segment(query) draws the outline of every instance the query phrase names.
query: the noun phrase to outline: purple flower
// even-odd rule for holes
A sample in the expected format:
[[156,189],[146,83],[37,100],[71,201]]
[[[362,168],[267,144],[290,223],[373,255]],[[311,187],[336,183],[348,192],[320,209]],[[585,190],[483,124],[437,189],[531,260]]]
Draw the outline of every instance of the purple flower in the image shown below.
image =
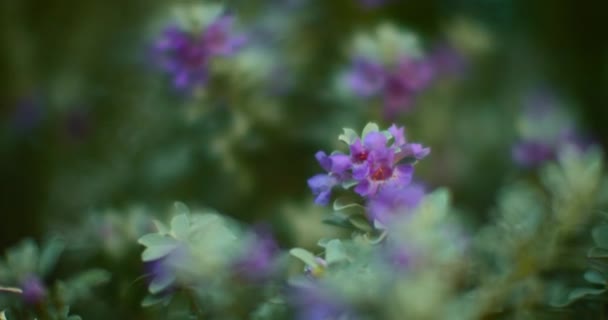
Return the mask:
[[385,106],[386,116],[392,117],[401,111],[405,111],[409,110],[417,95],[422,91],[427,88],[434,76],[434,71],[433,66],[430,60],[422,59],[415,59],[410,57],[404,56],[397,61],[396,67],[387,67],[378,62],[367,58],[359,57],[353,61],[352,70],[347,74],[346,81],[354,93],[362,97],[373,97],[378,96],[382,97]]
[[353,91],[357,94],[364,97],[369,97],[377,94],[384,87],[386,80],[386,75],[382,65],[371,60],[363,58],[357,58],[353,63],[353,70],[348,74],[347,79],[348,82]]
[[234,35],[232,31],[233,17],[228,15],[219,17],[199,33],[193,33],[183,30],[176,26],[167,27],[160,38],[154,43],[154,51],[157,62],[162,69],[173,76],[173,82],[176,88],[183,89],[198,85],[205,85],[208,79],[208,65],[211,59],[218,56],[231,56],[244,46],[246,39],[241,35]]
[[402,213],[409,213],[417,207],[425,195],[425,190],[421,185],[415,184],[404,186],[397,186],[384,188],[372,197],[369,198],[367,205],[369,215],[371,220],[376,220],[385,225],[389,223],[393,217]]
[[558,108],[558,102],[556,98],[544,89],[527,96],[524,103],[524,111],[521,117],[520,121],[526,129],[522,132],[518,143],[513,146],[512,151],[513,160],[520,166],[530,168],[539,166],[554,159],[562,148],[567,147],[573,147],[578,151],[583,152],[588,148],[594,144],[593,141],[583,136],[576,128],[572,120]]
[[463,76],[469,68],[469,61],[454,47],[448,43],[442,42],[434,47],[430,54],[430,59],[435,71],[437,75],[448,76]]
[[245,36],[241,35],[233,35],[232,30],[234,19],[231,15],[226,15],[219,18],[208,26],[204,32],[203,37],[203,43],[207,52],[211,56],[229,56],[234,54],[244,46],[246,42]]
[[303,320],[314,320],[337,319],[344,315],[349,313],[349,308],[343,303],[337,300],[337,296],[335,294],[331,294],[318,285],[311,287],[293,288],[289,297],[290,303],[296,307],[297,315],[296,319]]
[[24,300],[27,304],[34,305],[38,304],[42,302],[46,296],[46,290],[44,285],[38,276],[34,275],[28,275],[25,279],[21,284],[21,288],[23,292],[22,295]]
[[351,168],[350,158],[343,154],[335,154],[328,156],[322,151],[319,151],[315,156],[322,168],[328,172],[328,174],[319,174],[314,176],[308,180],[308,185],[315,196],[315,203],[322,205],[328,204],[331,196],[331,192],[334,186],[344,181],[348,178],[347,170]]
[[[328,156],[320,150],[316,155],[319,165],[329,173],[316,175],[308,180],[308,184],[316,198],[315,202],[319,204],[327,204],[330,199],[332,189],[339,184],[355,186],[354,191],[364,197],[372,197],[380,190],[385,187],[389,188],[396,187],[400,188],[408,185],[411,181],[413,173],[411,162],[422,159],[430,153],[430,149],[416,143],[408,143],[405,137],[404,128],[394,125],[384,132],[375,131],[367,132],[363,139],[355,138],[349,142],[350,154],[334,153]],[[399,163],[406,159],[405,163]],[[389,143],[392,137],[393,141]]]
[[369,8],[373,8],[381,6],[389,2],[391,0],[358,0],[360,4],[364,6]]
[[254,236],[248,244],[243,256],[237,259],[235,263],[235,267],[238,272],[244,275],[249,279],[254,280],[258,280],[265,279],[272,275],[276,270],[276,259],[279,252],[279,248],[268,227],[263,226],[254,228]]
[[311,190],[315,196],[314,203],[321,205],[327,205],[330,201],[332,189],[338,184],[338,180],[334,177],[330,175],[326,174],[319,174],[314,176],[308,180],[308,185]]
[[524,167],[535,167],[553,159],[555,156],[555,151],[553,146],[541,142],[531,141],[527,141],[525,142],[521,142],[514,146],[512,153],[513,158],[516,163]]
[[17,103],[11,117],[11,121],[12,125],[17,131],[22,132],[29,132],[39,126],[43,119],[43,109],[39,100],[39,98],[33,95],[29,95],[24,97],[19,101]]

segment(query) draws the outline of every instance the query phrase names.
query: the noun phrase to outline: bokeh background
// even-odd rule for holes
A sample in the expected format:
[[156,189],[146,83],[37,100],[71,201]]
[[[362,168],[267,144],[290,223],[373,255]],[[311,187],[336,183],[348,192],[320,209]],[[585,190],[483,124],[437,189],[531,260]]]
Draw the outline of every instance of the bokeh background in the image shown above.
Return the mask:
[[[411,138],[433,148],[430,158],[417,167],[417,178],[431,188],[444,185],[452,190],[455,206],[463,211],[473,227],[484,222],[502,184],[530,172],[514,163],[511,148],[517,140],[517,119],[531,93],[548,91],[594,141],[604,147],[608,142],[608,42],[606,38],[608,3],[602,1],[394,0],[378,7],[368,7],[355,0],[263,1],[223,1],[240,23],[241,32],[257,31],[263,59],[253,65],[270,64],[272,71],[264,78],[237,73],[221,77],[194,95],[176,91],[150,59],[150,46],[165,25],[174,19],[175,7],[199,3],[183,1],[146,1],[2,0],[0,4],[0,178],[0,248],[8,248],[27,236],[40,239],[57,232],[67,234],[75,229],[94,233],[96,214],[110,210],[119,218],[138,208],[162,217],[167,206],[178,199],[192,206],[210,207],[245,223],[269,222],[283,247],[300,245],[319,232],[320,224],[311,224],[325,209],[314,206],[305,180],[320,170],[313,154],[318,150],[332,150],[343,127],[361,128],[367,122],[405,125]],[[387,22],[416,33],[428,53],[439,44],[448,43],[463,57],[463,70],[441,78],[418,98],[410,111],[390,120],[381,116],[378,103],[356,103],[335,93],[335,77],[350,64],[348,46],[356,34],[368,32]],[[117,264],[113,268],[136,268]],[[227,61],[225,69],[237,63]]]

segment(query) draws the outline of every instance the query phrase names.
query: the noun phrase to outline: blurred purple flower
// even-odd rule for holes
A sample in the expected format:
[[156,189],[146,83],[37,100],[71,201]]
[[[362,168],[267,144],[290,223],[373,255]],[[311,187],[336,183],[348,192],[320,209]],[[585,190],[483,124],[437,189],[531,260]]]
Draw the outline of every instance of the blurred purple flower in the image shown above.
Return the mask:
[[540,166],[547,162],[555,159],[561,148],[570,147],[582,152],[594,145],[594,141],[584,136],[576,129],[572,120],[566,117],[558,107],[558,102],[555,96],[546,90],[538,90],[527,96],[524,101],[524,111],[520,119],[530,127],[537,127],[544,128],[543,134],[539,136],[531,136],[526,132],[512,148],[512,157],[515,162],[522,167],[531,168]]
[[279,253],[279,247],[267,226],[259,226],[254,229],[254,235],[244,251],[244,255],[236,260],[235,265],[237,272],[244,275],[251,280],[261,280],[266,279],[271,276],[276,270],[276,259]]
[[34,275],[29,275],[21,282],[21,288],[23,292],[22,296],[24,300],[27,304],[34,305],[38,304],[42,302],[46,296],[46,290],[44,285],[38,276]]
[[430,59],[434,67],[437,76],[458,76],[456,77],[464,76],[469,67],[469,61],[453,46],[446,42],[441,42],[434,47],[430,54]]
[[319,286],[313,286],[315,287],[299,288],[293,288],[289,297],[290,304],[294,305],[296,307],[297,315],[296,319],[301,320],[315,320],[338,319],[342,316],[349,313],[349,309],[345,304],[338,301],[335,295],[331,294]]
[[358,0],[359,3],[365,7],[369,8],[373,8],[381,6],[388,3],[391,0]]
[[385,107],[385,114],[390,118],[403,111],[408,111],[418,94],[428,87],[434,76],[434,71],[432,61],[425,59],[415,59],[408,57],[402,57],[398,62],[396,67],[389,68],[384,66],[380,63],[363,57],[358,57],[353,62],[351,71],[347,73],[346,80],[349,86],[355,94],[366,98],[378,96],[382,97]]
[[516,144],[513,148],[512,155],[514,160],[520,165],[524,167],[535,167],[553,159],[555,155],[554,147],[545,143],[533,141],[526,141]]
[[17,131],[22,132],[28,132],[34,129],[39,126],[42,121],[43,117],[43,109],[41,103],[38,98],[32,95],[27,95],[18,101],[11,116],[11,121],[12,125]]
[[392,218],[401,214],[413,211],[419,204],[424,197],[425,191],[422,185],[414,184],[403,186],[396,186],[383,188],[376,194],[372,197],[369,198],[367,205],[369,215],[371,220],[376,220],[385,225],[391,222]]
[[230,56],[238,52],[245,44],[246,40],[245,36],[232,34],[233,17],[229,15],[224,15],[219,17],[198,34],[185,31],[174,25],[166,28],[161,37],[154,43],[153,52],[157,63],[161,69],[172,75],[175,87],[179,89],[186,89],[198,85],[205,85],[208,79],[208,66],[210,59],[219,56]]

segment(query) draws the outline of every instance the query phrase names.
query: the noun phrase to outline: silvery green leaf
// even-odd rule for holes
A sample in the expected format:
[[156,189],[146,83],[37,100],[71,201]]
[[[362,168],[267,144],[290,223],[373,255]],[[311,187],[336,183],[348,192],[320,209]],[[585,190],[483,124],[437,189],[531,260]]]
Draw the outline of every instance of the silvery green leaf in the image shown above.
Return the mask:
[[359,182],[353,179],[352,179],[350,180],[349,180],[342,182],[341,186],[345,189],[348,189],[358,184]]
[[294,248],[290,250],[290,255],[291,255],[299,259],[307,265],[313,267],[318,267],[319,265],[317,261],[316,262],[316,257],[310,252],[304,249],[300,248]]
[[144,262],[153,261],[163,257],[170,253],[173,250],[177,247],[177,243],[173,245],[159,246],[149,247],[144,250],[142,254],[142,261]]
[[162,222],[157,220],[153,220],[153,224],[154,224],[159,234],[168,234],[170,233],[170,229],[163,223]]
[[344,133],[340,135],[339,136],[339,140],[344,142],[349,145],[353,143],[353,141],[357,139],[358,138],[358,134],[353,130],[348,128],[343,128]]
[[606,249],[594,247],[589,250],[587,254],[588,257],[591,258],[601,259],[608,258],[608,250]]
[[349,217],[349,221],[352,225],[361,230],[365,232],[370,232],[374,230],[367,219],[364,217],[360,215],[351,215],[353,216]]
[[169,287],[174,282],[176,278],[174,274],[170,274],[162,277],[157,277],[153,279],[148,288],[151,294],[156,294],[161,292]]
[[337,263],[350,260],[342,243],[339,239],[333,239],[327,243],[325,257],[328,264]]
[[582,298],[589,295],[598,295],[603,293],[607,290],[603,288],[602,289],[588,288],[575,288],[568,296],[568,300],[569,302],[573,302]]
[[188,238],[188,235],[190,227],[190,222],[188,216],[185,214],[180,214],[172,218],[171,223],[171,228],[172,232],[175,236],[177,239],[184,240]]
[[592,236],[595,243],[598,247],[608,249],[608,224],[604,224],[606,225],[600,225],[592,229]]
[[364,128],[362,132],[362,139],[364,139],[367,135],[368,133],[372,132],[376,132],[380,131],[379,128],[379,127],[376,123],[370,122]]
[[322,222],[326,224],[344,228],[348,229],[352,229],[353,225],[347,220],[347,218],[335,216],[329,216],[331,217],[324,218],[323,217]]
[[585,272],[584,277],[588,282],[596,284],[605,285],[607,284],[604,275],[599,272],[595,270],[589,270]]
[[143,236],[138,239],[138,243],[142,244],[142,245],[147,247],[166,246],[173,246],[177,245],[177,240],[169,236],[163,235],[156,233],[150,233],[152,234],[147,234]]
[[317,243],[319,246],[324,248],[326,247],[328,242],[332,240],[333,239],[325,238],[321,238]]
[[338,211],[349,208],[354,207],[362,207],[360,204],[356,203],[352,197],[344,196],[337,198],[333,203],[333,210]]
[[143,307],[148,307],[153,306],[157,304],[161,304],[167,305],[171,298],[171,295],[161,295],[157,296],[153,295],[147,295],[143,300],[141,303],[142,308]]
[[49,273],[55,265],[59,257],[63,251],[65,246],[64,242],[55,238],[48,241],[42,251],[39,258],[38,263],[38,270],[39,274],[43,276]]

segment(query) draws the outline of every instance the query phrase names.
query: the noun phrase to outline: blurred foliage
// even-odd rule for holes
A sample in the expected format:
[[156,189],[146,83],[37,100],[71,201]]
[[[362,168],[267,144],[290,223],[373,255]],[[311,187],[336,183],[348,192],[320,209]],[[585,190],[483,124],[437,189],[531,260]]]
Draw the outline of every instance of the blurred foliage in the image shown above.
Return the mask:
[[[192,316],[222,319],[310,319],[323,316],[339,319],[513,319],[599,318],[606,313],[606,209],[608,194],[601,149],[608,144],[606,97],[608,81],[608,50],[604,25],[608,4],[601,2],[510,1],[388,0],[373,6],[358,0],[140,1],[4,0],[0,2],[0,142],[1,210],[0,243],[5,256],[0,265],[0,319],[93,319],[182,319]],[[368,205],[339,190],[333,208],[315,207],[305,181],[319,170],[313,155],[319,150],[339,149],[336,134],[348,127],[360,129],[368,122],[406,127],[406,136],[433,148],[430,156],[416,165],[414,180],[429,191],[417,208],[395,213],[406,217],[384,227],[369,219]],[[434,66],[433,80],[404,112],[388,119],[379,100],[360,98],[345,90],[343,79],[358,52],[400,52],[396,49],[414,52]],[[234,32],[247,36],[247,45],[233,55],[217,57],[204,66],[210,77],[204,85],[180,92],[153,57],[153,46],[168,25],[181,25],[194,40],[215,17],[226,13],[234,17]],[[515,143],[540,137],[551,141],[553,155],[535,167],[521,167],[512,157]],[[541,123],[525,112],[530,96],[540,90],[551,95],[558,110]],[[567,126],[589,133],[589,148],[555,142]],[[171,254],[169,264],[148,265]]]

